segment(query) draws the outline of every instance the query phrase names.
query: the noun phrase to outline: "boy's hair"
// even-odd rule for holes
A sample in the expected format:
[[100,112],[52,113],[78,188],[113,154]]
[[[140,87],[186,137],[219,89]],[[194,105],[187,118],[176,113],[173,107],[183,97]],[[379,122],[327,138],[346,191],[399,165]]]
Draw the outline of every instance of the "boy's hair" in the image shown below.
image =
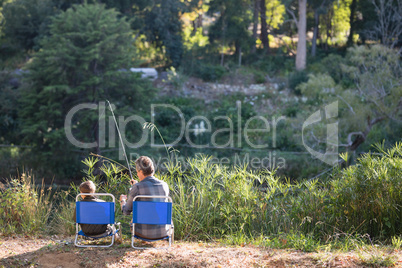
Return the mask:
[[155,171],[155,169],[152,161],[149,157],[145,156],[141,156],[135,161],[136,167],[136,168],[138,171],[142,171],[145,176],[149,175],[153,175]]
[[95,193],[96,189],[96,188],[95,184],[91,181],[86,181],[82,183],[81,183],[79,187],[80,192],[83,193]]

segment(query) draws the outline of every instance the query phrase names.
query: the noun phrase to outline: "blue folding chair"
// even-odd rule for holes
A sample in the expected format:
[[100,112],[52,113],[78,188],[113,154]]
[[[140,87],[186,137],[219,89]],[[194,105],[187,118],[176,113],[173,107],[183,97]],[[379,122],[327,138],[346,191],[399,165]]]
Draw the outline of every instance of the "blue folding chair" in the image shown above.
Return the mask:
[[[119,232],[121,238],[121,234],[120,223],[115,223],[115,198],[112,194],[104,193],[81,193],[76,196],[76,233],[74,245],[78,247],[109,247],[113,245],[115,238],[115,234]],[[80,227],[80,224],[110,224],[113,230],[110,234],[95,236],[88,236],[84,234]],[[94,240],[110,236],[112,236],[110,245],[87,245],[81,244],[78,240],[79,235]],[[108,196],[112,197],[113,202],[100,202],[78,201],[80,196],[84,195],[99,196]]]
[[[133,203],[133,213],[132,236],[132,247],[136,249],[147,249],[147,247],[136,247],[134,244],[135,239],[139,239],[144,241],[151,242],[161,240],[169,240],[169,247],[171,246],[174,240],[174,226],[172,220],[172,201],[171,197],[167,196],[157,196],[139,195],[134,198]],[[169,229],[166,237],[161,238],[157,239],[146,239],[139,236],[135,235],[135,224],[162,225],[167,225]],[[169,202],[163,201],[136,201],[137,198],[145,199],[167,200]],[[161,247],[157,249],[169,248],[167,247]]]

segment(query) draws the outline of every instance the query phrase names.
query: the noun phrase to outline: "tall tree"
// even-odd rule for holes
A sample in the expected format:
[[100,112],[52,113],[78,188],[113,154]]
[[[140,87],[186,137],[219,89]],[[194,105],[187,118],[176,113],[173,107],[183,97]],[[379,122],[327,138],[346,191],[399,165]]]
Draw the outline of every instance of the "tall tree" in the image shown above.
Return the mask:
[[355,118],[361,122],[354,125],[360,127],[349,133],[348,138],[348,149],[353,152],[364,142],[374,126],[375,125],[385,120],[391,120],[402,121],[402,115],[401,111],[402,107],[402,69],[398,54],[396,51],[380,45],[376,45],[370,48],[363,46],[349,48],[347,56],[349,61],[347,65],[343,66],[344,72],[352,76],[355,82],[355,88],[353,88],[355,110],[359,110],[360,119]]
[[315,0],[310,2],[311,6],[314,11],[314,21],[313,36],[312,40],[311,55],[314,57],[316,55],[317,41],[319,33],[319,23],[320,15],[327,13],[328,10],[332,4],[333,0]]
[[252,36],[254,43],[252,49],[252,53],[255,53],[256,49],[257,34],[259,18],[259,1],[261,0],[254,0],[253,11],[253,23]]
[[273,30],[278,28],[283,22],[283,16],[285,12],[285,7],[280,0],[261,0],[259,5],[260,9],[261,30],[260,37],[262,43],[265,51],[269,53],[269,39],[268,34],[274,34]]
[[178,67],[180,63],[183,51],[183,43],[181,34],[182,26],[180,19],[181,12],[185,11],[185,7],[180,0],[154,0],[152,5],[143,10],[144,19],[141,27],[139,30],[147,36],[148,40],[154,43],[157,47],[164,48],[166,51],[167,56],[170,60],[169,64],[173,65],[174,67]]
[[[371,47],[359,46],[348,48],[346,59],[338,60],[333,56],[328,57],[331,63],[338,62],[338,67],[346,80],[354,81],[345,88],[341,83],[337,85],[334,79],[326,73],[322,74],[311,75],[307,83],[302,83],[299,87],[303,94],[310,98],[315,99],[316,103],[327,104],[336,101],[339,103],[339,138],[345,142],[338,145],[344,147],[353,156],[356,151],[367,139],[374,128],[385,122],[399,123],[400,126],[402,122],[402,70],[398,52],[394,50],[381,45],[375,45]],[[322,133],[324,137],[328,134],[325,126]],[[326,143],[321,140],[321,145]],[[313,137],[315,141],[320,140]]]
[[[297,26],[298,35],[298,39],[296,57],[295,66],[298,71],[302,70],[306,68],[306,62],[307,50],[306,46],[307,34],[306,29],[307,31],[307,0],[297,0],[297,8],[295,5],[294,7],[295,1],[288,0],[286,9],[293,19],[294,24]],[[298,18],[296,17],[295,10],[298,10]]]
[[248,12],[250,5],[250,0],[212,0],[209,4],[209,8],[208,13],[216,19],[209,29],[209,36],[211,41],[220,41],[222,49],[226,44],[235,48],[235,54],[241,56],[242,48],[249,48],[252,41],[248,28],[250,25],[252,18],[250,12]]
[[298,0],[299,12],[299,16],[297,25],[298,27],[298,41],[297,45],[296,64],[296,70],[304,70],[306,67],[307,45],[306,41],[307,37],[307,0]]
[[18,144],[19,142],[20,134],[18,120],[18,109],[19,89],[18,91],[20,75],[18,73],[5,70],[0,72],[0,88],[1,86],[0,95],[0,143],[8,145],[11,144]]
[[266,13],[267,12],[266,7],[266,1],[264,0],[260,0],[260,11],[261,29],[260,38],[265,51],[268,52],[269,52],[269,48],[268,29]]
[[98,126],[100,118],[98,111],[90,110],[81,111],[71,119],[71,124],[65,129],[66,116],[71,109],[83,103],[91,103],[96,105],[107,99],[114,103],[128,114],[137,113],[150,97],[142,98],[143,95],[153,93],[148,83],[139,78],[137,74],[124,70],[132,66],[136,56],[132,42],[133,33],[128,22],[116,11],[106,9],[104,5],[96,4],[84,4],[74,6],[54,18],[50,27],[50,36],[42,41],[42,48],[28,65],[25,85],[22,87],[21,100],[22,108],[19,115],[22,120],[22,132],[25,136],[24,142],[33,146],[35,151],[49,167],[57,168],[62,172],[68,172],[69,167],[66,161],[76,159],[72,151],[84,151],[69,142],[66,133],[71,131],[76,139],[83,142],[96,142],[90,149],[95,152],[99,153],[101,148],[100,131]]
[[402,1],[375,0],[371,0],[372,5],[374,6],[377,17],[377,21],[376,22],[371,29],[366,30],[371,39],[380,40],[383,45],[393,48],[399,43],[401,42],[402,36]]
[[48,25],[50,22],[50,17],[54,15],[58,12],[55,8],[52,0],[15,0],[4,4],[2,12],[3,17],[1,23],[4,36],[12,45],[27,51],[34,48],[39,49],[38,42],[43,35],[46,35]]
[[[125,16],[130,20],[132,29],[135,31],[135,38],[141,35],[146,35],[146,41],[158,48],[162,53],[166,65],[179,66],[183,52],[183,42],[181,33],[182,27],[182,23],[180,17],[183,13],[188,11],[197,6],[198,1],[194,0],[185,1],[177,0],[154,0],[150,1],[146,0],[86,0],[87,3],[101,3],[105,4],[107,8],[114,8]],[[54,0],[62,10],[65,10],[78,1],[82,4],[83,0]]]
[[347,42],[347,46],[352,46],[353,44],[353,35],[355,34],[356,22],[357,1],[358,0],[352,0],[352,1],[350,4],[350,15],[349,22],[350,26],[348,38]]

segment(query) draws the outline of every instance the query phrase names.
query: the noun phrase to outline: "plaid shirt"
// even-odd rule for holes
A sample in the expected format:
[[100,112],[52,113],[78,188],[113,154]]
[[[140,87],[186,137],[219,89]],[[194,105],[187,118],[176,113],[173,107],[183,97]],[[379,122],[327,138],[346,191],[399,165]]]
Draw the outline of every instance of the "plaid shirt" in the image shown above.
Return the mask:
[[[129,191],[126,205],[124,205],[122,210],[124,215],[128,215],[132,212],[133,208],[133,200],[135,196],[140,195],[158,195],[169,196],[169,189],[167,183],[160,180],[152,176],[148,176],[141,181],[133,185]],[[135,233],[144,238],[152,239],[156,239],[168,236],[167,235],[168,227],[165,225],[155,225],[139,224],[135,224]],[[139,197],[138,201],[149,201],[153,199],[146,199],[142,200]],[[159,201],[158,199],[154,201]]]

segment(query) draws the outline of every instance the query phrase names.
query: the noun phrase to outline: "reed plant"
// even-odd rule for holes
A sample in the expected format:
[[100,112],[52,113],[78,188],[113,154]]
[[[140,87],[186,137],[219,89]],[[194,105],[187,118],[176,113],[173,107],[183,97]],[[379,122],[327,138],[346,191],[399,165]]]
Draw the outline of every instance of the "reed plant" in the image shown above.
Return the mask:
[[[328,247],[335,248],[357,248],[365,241],[371,243],[375,239],[392,242],[395,247],[400,247],[402,208],[402,144],[398,143],[393,148],[386,150],[381,146],[377,146],[378,154],[366,154],[358,159],[357,164],[346,169],[335,169],[328,180],[308,180],[292,183],[277,177],[273,171],[255,171],[243,166],[227,166],[214,162],[212,156],[200,155],[181,162],[171,155],[162,172],[158,172],[156,176],[169,184],[173,201],[173,215],[176,239],[194,241],[202,240],[206,241],[219,240],[237,244],[253,242],[268,246],[297,248],[307,251]],[[51,230],[56,233],[72,234],[74,230],[72,219],[74,208],[74,199],[78,192],[77,186],[73,185],[70,191],[59,193],[59,200],[57,207],[49,202],[50,195],[42,190],[35,190],[28,176],[24,175],[18,180],[10,180],[7,185],[2,185],[0,211],[6,217],[0,218],[3,234],[25,230],[33,231],[43,229],[53,211]],[[83,161],[85,165],[83,180],[92,180],[97,186],[97,192],[110,193],[117,197],[128,192],[130,177],[126,167],[110,159],[100,156],[93,155]],[[123,216],[117,201],[116,206],[116,220],[122,222],[127,236],[131,216]]]
[[36,186],[34,176],[29,173],[24,173],[18,178],[9,178],[4,184],[0,184],[0,232],[6,235],[11,234],[21,233],[29,235],[47,231],[47,226],[52,212],[53,204],[51,201],[52,195],[52,187],[46,188],[43,180],[41,186]]
[[378,152],[377,154],[368,153],[363,155],[357,160],[357,164],[349,167],[341,171],[334,175],[334,179],[330,183],[330,193],[327,208],[327,214],[330,215],[329,223],[345,230],[355,230],[360,233],[368,234],[372,237],[383,238],[389,238],[396,235],[401,235],[402,227],[402,143],[398,143],[387,151],[380,143],[375,146]]
[[254,182],[259,179],[256,175],[244,168],[236,167],[232,168],[212,163],[211,157],[200,155],[197,158],[189,159],[185,162],[186,170],[182,169],[180,164],[173,166],[167,167],[167,172],[163,174],[159,174],[160,178],[167,181],[172,191],[171,194],[174,203],[175,235],[177,238],[193,240],[201,239],[208,240],[232,234],[247,234],[249,237],[254,231],[253,225],[255,217],[254,211],[257,207],[257,202],[261,197],[261,192],[254,186]]
[[[331,179],[321,181],[317,180],[308,180],[294,183],[278,178],[273,171],[254,171],[244,166],[226,166],[214,162],[212,157],[201,155],[181,162],[171,156],[163,171],[155,175],[169,184],[173,200],[175,232],[176,239],[199,241],[220,239],[241,243],[252,240],[259,240],[271,244],[300,248],[307,250],[321,247],[326,243],[344,243],[342,241],[359,241],[358,237],[364,237],[386,239],[400,235],[401,226],[402,186],[400,176],[402,172],[402,144],[397,144],[389,150],[376,146],[381,155],[366,154],[362,156],[356,165],[343,170],[335,169]],[[98,191],[111,193],[117,196],[127,192],[130,178],[125,167],[108,159],[98,156],[88,158],[83,162],[88,168],[83,172],[87,175],[84,180],[91,179],[98,185]],[[102,176],[94,175],[95,167],[101,161]],[[122,216],[117,208],[117,218],[128,222],[130,218]]]

